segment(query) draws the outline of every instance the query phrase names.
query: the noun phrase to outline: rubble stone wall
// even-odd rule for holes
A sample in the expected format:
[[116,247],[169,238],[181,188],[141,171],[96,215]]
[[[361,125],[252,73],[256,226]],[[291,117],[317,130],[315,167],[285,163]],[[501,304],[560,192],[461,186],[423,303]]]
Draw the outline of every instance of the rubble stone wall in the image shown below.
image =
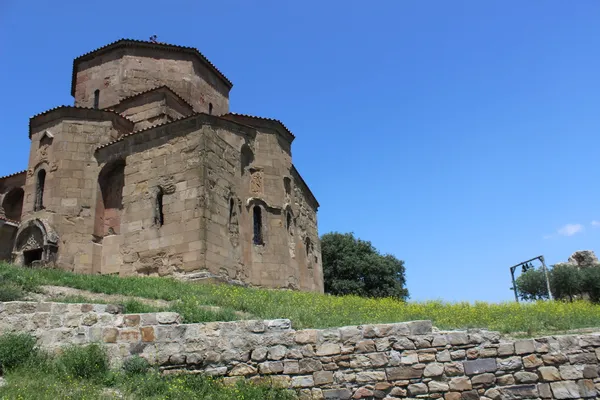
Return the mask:
[[293,330],[289,320],[268,320],[183,324],[177,313],[122,314],[117,306],[106,305],[19,302],[0,303],[0,331],[28,332],[36,336],[41,347],[52,351],[69,344],[104,343],[115,366],[131,355],[138,354],[168,373],[185,370],[219,376],[230,381],[241,377],[256,381],[267,380],[297,390],[302,399],[395,399],[406,398],[481,399],[568,399],[597,398],[600,390],[599,366],[600,352],[600,334],[570,335],[511,341],[501,339],[500,333],[481,330],[455,331],[437,331],[428,320],[390,324],[354,326],[319,330],[313,329]]

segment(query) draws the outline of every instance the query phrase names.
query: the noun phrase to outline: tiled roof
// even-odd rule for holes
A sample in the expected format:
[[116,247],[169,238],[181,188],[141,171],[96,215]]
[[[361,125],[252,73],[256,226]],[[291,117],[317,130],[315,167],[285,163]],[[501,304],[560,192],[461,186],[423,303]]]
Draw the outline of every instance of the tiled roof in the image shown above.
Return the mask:
[[152,125],[143,129],[126,134],[117,139],[99,146],[95,148],[98,150],[104,148],[121,141],[133,135],[140,133],[162,126],[174,123],[175,122],[181,121],[188,118],[194,117],[202,113],[194,113],[190,115],[182,117],[178,119],[159,124]]
[[171,92],[180,100],[192,109],[194,108],[189,102],[182,97],[174,90],[167,85],[161,85],[141,92],[125,98],[119,101],[121,102],[113,107],[104,108],[104,110],[113,111],[113,109],[117,107],[122,103],[129,100],[142,95],[158,90],[162,89],[166,89]]
[[234,84],[211,62],[196,48],[184,46],[161,43],[157,43],[146,41],[131,39],[121,39],[106,45],[84,54],[74,59],[73,64],[73,71],[71,93],[74,97],[75,93],[76,69],[77,64],[82,61],[88,60],[101,53],[112,50],[116,48],[130,46],[137,46],[179,52],[183,52],[195,55],[211,69],[228,85],[230,90],[233,85]]
[[133,122],[118,113],[114,111],[110,110],[97,109],[88,107],[72,106],[63,105],[59,106],[53,108],[37,114],[31,117],[30,116],[29,129],[30,127],[29,134],[30,139],[31,137],[31,126],[34,119],[58,110],[65,109],[82,110],[93,111],[103,113],[110,113],[115,115],[130,124],[133,124]]
[[0,179],[3,179],[11,177],[18,175],[23,174],[27,172],[27,170],[23,170],[23,171],[16,172],[5,176],[1,176]]
[[279,120],[271,118],[257,116],[244,114],[234,113],[230,113],[222,115],[223,118],[226,118],[227,116],[231,116],[235,117],[236,116],[240,117],[256,119],[261,120],[275,122],[281,125],[285,130],[288,133],[295,139],[295,135]]

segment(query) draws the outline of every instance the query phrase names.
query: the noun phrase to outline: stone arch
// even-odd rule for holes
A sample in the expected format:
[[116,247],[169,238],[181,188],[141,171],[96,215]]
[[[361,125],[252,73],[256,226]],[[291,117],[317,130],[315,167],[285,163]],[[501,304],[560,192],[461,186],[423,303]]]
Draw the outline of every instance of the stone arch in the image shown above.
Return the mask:
[[240,151],[241,173],[242,177],[245,173],[247,168],[253,163],[254,159],[254,154],[249,145],[247,144],[243,144]]
[[17,232],[13,254],[14,262],[18,265],[30,266],[47,264],[55,262],[58,249],[58,236],[55,230],[50,226],[48,222],[42,219],[32,219],[22,224]]
[[8,191],[4,197],[2,203],[2,209],[4,210],[4,214],[7,219],[18,222],[21,221],[22,212],[24,196],[24,191],[21,187],[16,187]]
[[121,159],[111,162],[105,165],[100,172],[98,178],[98,189],[95,218],[94,231],[94,236],[99,240],[108,235],[116,235],[120,234],[121,215],[123,207],[123,196],[125,160]]

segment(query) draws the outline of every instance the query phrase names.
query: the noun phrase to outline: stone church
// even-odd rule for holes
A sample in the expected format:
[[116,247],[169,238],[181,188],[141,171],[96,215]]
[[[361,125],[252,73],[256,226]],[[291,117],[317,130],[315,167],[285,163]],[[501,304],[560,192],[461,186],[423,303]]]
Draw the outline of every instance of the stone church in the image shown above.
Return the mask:
[[24,266],[51,266],[80,273],[101,274],[168,276],[189,280],[208,280],[257,286],[323,292],[323,271],[317,225],[318,202],[292,162],[291,146],[295,136],[283,123],[274,119],[229,112],[229,94],[233,83],[197,49],[170,44],[123,39],[74,59],[71,87],[74,105],[57,107],[33,116],[29,123],[30,152],[27,170],[0,178],[0,258]]

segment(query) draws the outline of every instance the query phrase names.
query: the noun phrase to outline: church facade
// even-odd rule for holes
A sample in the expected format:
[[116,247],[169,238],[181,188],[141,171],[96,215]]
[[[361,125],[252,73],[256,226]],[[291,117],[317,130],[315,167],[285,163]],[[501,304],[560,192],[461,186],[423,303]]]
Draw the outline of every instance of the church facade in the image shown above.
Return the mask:
[[74,59],[71,91],[76,103],[72,106],[60,106],[33,116],[29,122],[30,152],[27,170],[0,178],[0,258],[24,266],[52,266],[80,273],[101,274],[168,276],[189,280],[206,279],[265,287],[323,292],[323,274],[317,224],[318,202],[292,163],[291,146],[295,136],[278,120],[229,112],[229,93],[233,85],[207,58],[194,48],[158,43],[123,39]]

